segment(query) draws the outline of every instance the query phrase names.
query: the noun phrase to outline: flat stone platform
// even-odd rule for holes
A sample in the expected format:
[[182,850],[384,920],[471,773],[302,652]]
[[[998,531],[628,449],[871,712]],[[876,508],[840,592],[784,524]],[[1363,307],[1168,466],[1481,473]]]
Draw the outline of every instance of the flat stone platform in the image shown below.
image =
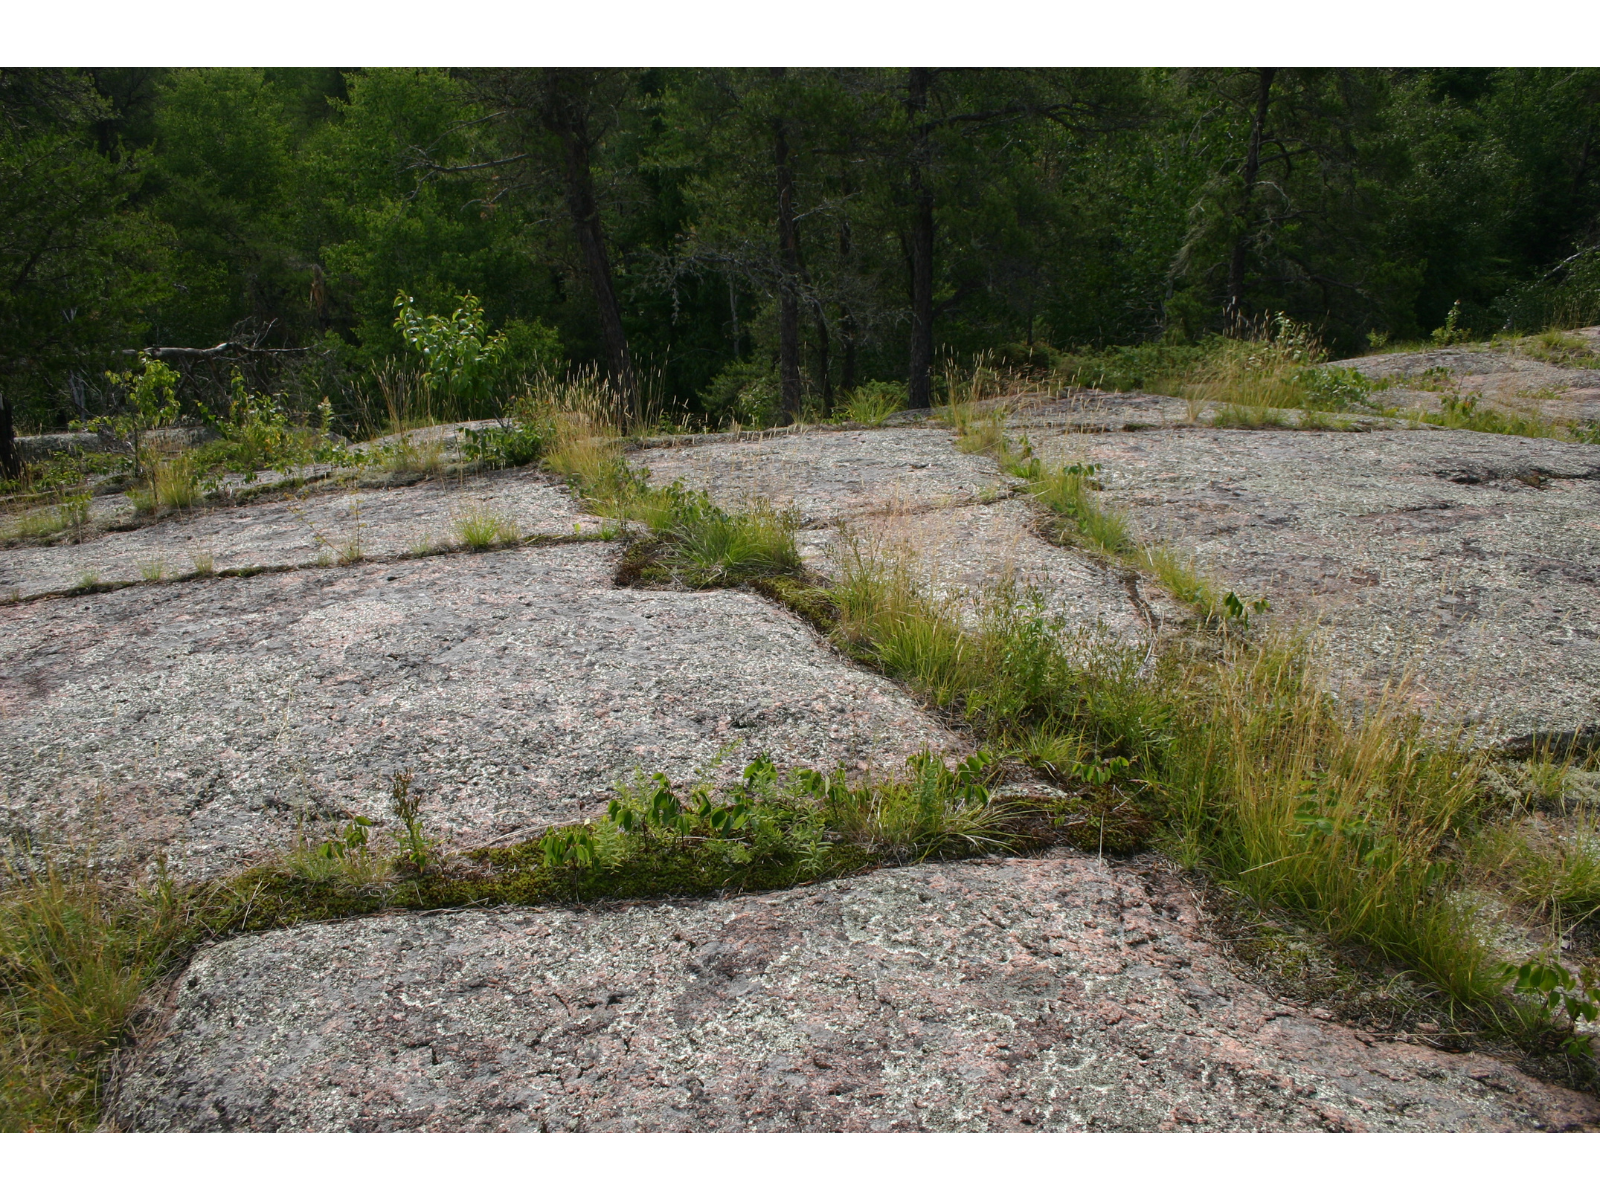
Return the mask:
[[641,592],[613,587],[618,548],[592,543],[149,586],[0,608],[0,814],[11,833],[40,845],[84,844],[100,857],[141,862],[162,851],[181,876],[216,875],[288,844],[304,820],[386,815],[388,773],[413,769],[429,827],[457,847],[522,834],[603,812],[614,783],[639,768],[685,780],[723,754],[728,775],[760,752],[787,766],[893,765],[926,744],[959,750],[963,744],[895,686],[843,660],[796,617],[748,592]]
[[1140,870],[1067,855],[904,868],[780,893],[670,904],[385,916],[240,938],[203,951],[160,1001],[161,1021],[127,1060],[109,1116],[116,1127],[138,1130],[1011,1131],[1029,1130],[1477,1131],[1585,1128],[1600,1120],[1600,1101],[1540,1083],[1493,1059],[1377,1040],[1281,1003],[1239,978],[1199,933],[1191,898],[1152,864]]

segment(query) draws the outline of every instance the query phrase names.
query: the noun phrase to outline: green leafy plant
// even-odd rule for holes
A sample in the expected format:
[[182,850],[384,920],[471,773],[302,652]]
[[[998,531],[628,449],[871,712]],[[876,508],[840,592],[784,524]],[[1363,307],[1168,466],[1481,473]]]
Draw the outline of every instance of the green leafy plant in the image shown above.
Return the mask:
[[425,872],[432,861],[434,852],[432,840],[426,836],[420,817],[421,798],[412,788],[414,778],[413,771],[396,771],[391,778],[391,812],[401,824],[400,843],[402,861],[417,875]]
[[448,316],[418,313],[412,297],[400,292],[393,303],[399,312],[393,323],[409,346],[423,358],[423,381],[438,394],[459,402],[481,399],[508,347],[504,333],[490,334],[482,306],[470,292],[458,296],[458,307]]
[[1593,1022],[1600,1019],[1600,983],[1588,970],[1579,978],[1559,962],[1535,960],[1516,966],[1507,963],[1501,970],[1500,981],[1511,986],[1514,994],[1533,1000],[1540,1023],[1545,1025],[1564,1017],[1562,1049],[1569,1053],[1594,1056],[1593,1039],[1579,1035],[1574,1027],[1578,1021]]
[[106,378],[113,388],[121,390],[127,399],[123,414],[97,417],[85,422],[76,422],[72,426],[114,437],[131,447],[136,472],[149,473],[151,463],[144,449],[144,435],[175,420],[181,411],[176,389],[181,380],[181,375],[162,361],[140,354],[138,371],[106,372]]
[[1461,315],[1461,300],[1455,300],[1448,312],[1444,325],[1434,330],[1431,337],[1434,344],[1441,347],[1453,345],[1470,340],[1470,334],[1459,327]]
[[542,457],[547,440],[547,430],[540,424],[518,422],[510,426],[460,430],[463,452],[468,460],[495,467],[514,467],[536,462]]

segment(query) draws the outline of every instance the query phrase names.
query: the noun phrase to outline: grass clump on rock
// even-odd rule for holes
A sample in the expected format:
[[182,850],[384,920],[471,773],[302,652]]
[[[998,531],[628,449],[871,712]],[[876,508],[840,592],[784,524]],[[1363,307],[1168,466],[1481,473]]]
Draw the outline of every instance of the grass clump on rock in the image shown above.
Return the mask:
[[880,864],[1025,848],[1050,840],[1053,815],[1035,804],[997,798],[988,788],[997,764],[981,754],[953,767],[925,752],[894,773],[852,777],[846,770],[785,772],[758,757],[731,786],[716,787],[703,778],[683,788],[659,773],[620,785],[605,817],[554,829],[517,845],[450,855],[425,831],[425,804],[403,772],[394,777],[393,821],[381,827],[361,817],[302,840],[288,852],[235,876],[184,885],[158,872],[152,882],[136,884],[102,874],[30,869],[26,860],[13,865],[0,898],[0,1130],[83,1130],[95,1128],[106,1061],[130,1033],[140,995],[207,941],[242,933],[383,911],[716,894],[729,889],[764,890],[831,878]]
[[1247,607],[1235,597],[1210,653],[1135,647],[1099,633],[1070,630],[1035,598],[1000,588],[972,615],[930,594],[903,555],[867,553],[854,544],[844,554],[830,595],[832,632],[841,646],[976,730],[997,754],[1015,756],[1064,786],[1089,784],[1089,818],[1072,843],[1092,850],[1096,819],[1116,815],[1116,832],[1136,827],[1174,858],[1266,911],[1284,913],[1338,945],[1417,976],[1468,1023],[1525,1039],[1562,1022],[1562,1003],[1507,992],[1507,965],[1471,899],[1484,869],[1471,867],[1475,847],[1497,847],[1496,870],[1570,919],[1594,918],[1594,843],[1578,828],[1556,838],[1507,840],[1486,786],[1489,753],[1423,727],[1421,719],[1388,694],[1360,710],[1335,702],[1323,685],[1308,641],[1291,633],[1249,631]]
[[795,517],[759,501],[747,511],[731,513],[718,506],[705,491],[688,490],[677,480],[662,489],[649,484],[648,474],[631,466],[621,454],[621,429],[612,409],[600,407],[586,391],[589,408],[555,413],[546,420],[550,433],[544,465],[567,478],[593,511],[632,529],[635,539],[622,572],[622,582],[673,583],[694,588],[737,586],[754,580],[801,573],[802,563],[794,537]]

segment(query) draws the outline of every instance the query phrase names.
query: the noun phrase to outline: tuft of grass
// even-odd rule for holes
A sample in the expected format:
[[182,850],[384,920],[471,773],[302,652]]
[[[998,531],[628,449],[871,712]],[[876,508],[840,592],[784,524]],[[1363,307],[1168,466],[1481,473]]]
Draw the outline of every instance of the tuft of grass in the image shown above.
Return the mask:
[[869,426],[880,426],[887,418],[905,407],[907,396],[905,385],[901,383],[872,382],[855,388],[845,396],[836,413],[845,420]]
[[1211,617],[1222,611],[1222,600],[1219,586],[1199,572],[1192,557],[1183,560],[1168,546],[1149,546],[1141,549],[1138,555],[1139,565],[1153,574],[1174,597],[1196,609],[1202,617]]
[[158,507],[180,510],[192,508],[200,500],[200,484],[191,459],[188,455],[181,455],[166,461],[155,460],[151,465],[151,492]]
[[79,589],[88,590],[98,587],[101,581],[98,573],[92,570],[85,570],[79,574],[75,586]]
[[164,560],[158,558],[140,564],[141,577],[147,582],[159,582],[165,577],[166,567]]
[[1287,412],[1279,408],[1241,404],[1224,404],[1214,411],[1211,422],[1213,427],[1246,429],[1285,428],[1291,427]]
[[142,991],[156,978],[165,948],[181,920],[168,892],[118,888],[106,882],[50,871],[37,875],[12,875],[0,892],[0,1023],[0,1131],[88,1131],[96,1126],[102,1063],[125,1035],[130,1015]]
[[88,493],[66,494],[58,493],[60,498],[57,504],[35,508],[18,516],[6,532],[7,538],[48,539],[68,530],[77,535],[87,523],[90,500]]
[[1481,397],[1450,392],[1442,398],[1441,409],[1434,411],[1418,409],[1404,415],[1414,423],[1446,428],[1505,435],[1562,440],[1582,440],[1581,431],[1570,422],[1550,420],[1537,413],[1511,412],[1496,408],[1480,408]]
[[665,557],[676,577],[695,588],[733,586],[756,578],[798,574],[803,568],[794,537],[797,521],[792,513],[775,511],[763,501],[749,510],[731,515],[714,504],[706,494],[668,489],[673,498],[673,517],[666,529],[671,539]]
[[370,455],[370,460],[382,468],[397,475],[420,474],[431,477],[438,477],[444,474],[446,466],[444,443],[437,438],[414,443],[408,435],[402,434],[397,440],[381,447]]
[[1592,368],[1600,365],[1600,354],[1595,353],[1588,341],[1571,333],[1560,330],[1548,330],[1532,336],[1515,339],[1511,344],[1516,353],[1564,367]]
[[517,545],[521,539],[520,527],[513,518],[485,503],[480,502],[460,508],[453,516],[452,524],[457,540],[470,550],[477,552],[488,550],[496,544],[506,547]]
[[642,527],[651,536],[631,553],[623,574],[636,580],[670,580],[696,588],[733,586],[758,579],[801,572],[802,562],[794,539],[797,517],[760,501],[747,512],[727,513],[703,491],[688,490],[678,480],[664,488],[651,487],[646,473],[633,470],[621,455],[618,428],[586,413],[556,413],[545,466],[566,476],[594,512],[623,524]]
[[[1134,541],[1125,516],[1097,502],[1094,493],[1099,490],[1094,464],[1073,464],[1050,467],[1039,464],[1036,469],[1023,468],[1026,477],[1030,479],[1025,489],[1053,511],[1073,522],[1077,533],[1084,540],[1112,556],[1121,555],[1133,547]],[[1038,460],[1028,459],[1030,465]]]
[[215,571],[214,556],[211,551],[200,551],[193,554],[191,558],[195,574],[201,577],[211,577]]
[[1561,929],[1591,921],[1600,911],[1600,822],[1591,810],[1561,822],[1529,816],[1508,827],[1490,827],[1472,845],[1471,862],[1479,876],[1537,921],[1548,921],[1556,926],[1551,940],[1559,947]]

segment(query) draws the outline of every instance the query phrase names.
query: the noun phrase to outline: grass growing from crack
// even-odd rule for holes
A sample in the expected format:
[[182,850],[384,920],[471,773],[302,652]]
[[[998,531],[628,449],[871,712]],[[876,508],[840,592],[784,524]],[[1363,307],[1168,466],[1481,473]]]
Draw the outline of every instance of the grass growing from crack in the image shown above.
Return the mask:
[[481,502],[460,508],[454,515],[452,524],[456,537],[460,544],[473,551],[484,551],[495,545],[512,546],[521,541],[521,532],[515,520],[492,506]]
[[[986,450],[1068,525],[1073,538],[1156,576],[1219,634],[1214,657],[1173,648],[1131,672],[1113,655],[1097,663],[1079,636],[1043,630],[1025,606],[990,608],[976,628],[918,592],[907,564],[892,557],[844,564],[834,594],[839,638],[857,654],[1057,777],[1128,758],[1128,789],[1160,826],[1167,851],[1263,908],[1289,913],[1337,943],[1404,965],[1475,1021],[1529,1036],[1547,1028],[1559,995],[1581,1008],[1599,992],[1561,991],[1549,973],[1526,966],[1535,986],[1552,985],[1538,1004],[1507,997],[1505,972],[1473,912],[1468,872],[1462,864],[1473,846],[1499,847],[1498,870],[1555,913],[1592,920],[1593,843],[1570,829],[1560,842],[1507,836],[1484,800],[1485,755],[1421,729],[1420,719],[1387,695],[1363,712],[1339,707],[1321,684],[1305,641],[1277,630],[1249,637],[1249,617],[1270,607],[1224,591],[1167,548],[1139,546],[1099,502],[1093,465],[1049,466],[1010,444],[993,408],[981,421],[951,419],[963,447]],[[1045,704],[1029,682],[1048,678]],[[1518,995],[1531,995],[1519,973]]]
[[22,539],[48,539],[64,532],[79,533],[87,522],[90,502],[88,493],[61,494],[58,503],[26,511],[16,518],[5,531],[4,537]]
[[994,763],[980,755],[952,768],[932,754],[920,754],[897,773],[852,779],[845,770],[781,772],[766,758],[755,759],[733,785],[717,786],[703,776],[686,786],[642,773],[618,788],[607,814],[598,821],[552,829],[518,845],[449,857],[424,830],[425,803],[406,772],[393,777],[392,821],[382,828],[361,817],[308,838],[276,859],[229,878],[181,886],[160,874],[149,884],[14,865],[0,890],[0,1130],[87,1130],[98,1123],[103,1067],[128,1035],[139,995],[208,941],[245,932],[400,908],[425,909],[493,904],[544,904],[612,898],[712,894],[728,889],[770,889],[843,875],[870,865],[1035,845],[1050,823],[1024,805],[994,799],[987,785]]
[[647,473],[631,467],[620,453],[620,428],[602,416],[587,412],[559,412],[547,419],[546,467],[566,476],[594,512],[640,531],[624,565],[623,577],[629,581],[674,582],[694,588],[735,586],[753,580],[801,573],[802,563],[794,538],[796,518],[759,500],[748,510],[731,513],[722,508],[706,492],[688,489],[678,480],[663,488],[650,485]]
[[[996,750],[1017,754],[1064,784],[1090,777],[1117,788],[1145,820],[1158,822],[1166,851],[1264,907],[1292,914],[1339,944],[1361,949],[1422,976],[1452,1003],[1493,1023],[1507,1009],[1499,961],[1462,904],[1460,847],[1475,840],[1486,826],[1480,778],[1486,758],[1460,745],[1425,735],[1416,717],[1389,698],[1359,714],[1337,706],[1320,684],[1307,643],[1285,635],[1223,639],[1215,660],[1167,653],[1142,670],[1139,653],[1108,638],[1069,631],[1032,600],[996,595],[975,625],[921,592],[904,561],[861,558],[845,563],[833,593],[839,642],[927,700],[973,725]],[[1585,867],[1574,858],[1563,877],[1583,881]]]

